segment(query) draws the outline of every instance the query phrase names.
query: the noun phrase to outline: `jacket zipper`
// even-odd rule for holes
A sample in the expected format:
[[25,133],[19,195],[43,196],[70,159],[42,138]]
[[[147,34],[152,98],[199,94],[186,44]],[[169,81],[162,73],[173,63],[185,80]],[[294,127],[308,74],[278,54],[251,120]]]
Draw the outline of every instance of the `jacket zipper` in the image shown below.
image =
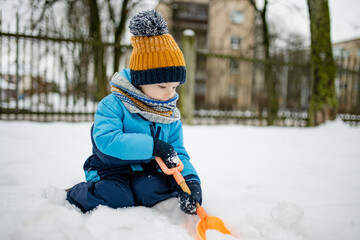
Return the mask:
[[151,136],[153,136],[155,138],[159,138],[161,130],[161,127],[160,126],[156,126],[156,124],[154,121],[151,125],[150,123]]

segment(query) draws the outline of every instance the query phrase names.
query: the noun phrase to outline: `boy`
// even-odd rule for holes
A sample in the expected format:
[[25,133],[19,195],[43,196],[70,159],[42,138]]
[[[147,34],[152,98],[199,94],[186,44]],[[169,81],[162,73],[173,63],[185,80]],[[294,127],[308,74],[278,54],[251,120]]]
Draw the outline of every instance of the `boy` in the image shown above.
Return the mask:
[[[136,206],[152,207],[159,202],[174,197],[178,197],[181,210],[188,214],[196,214],[196,202],[201,204],[202,198],[200,180],[183,145],[182,125],[180,119],[180,114],[176,106],[177,98],[176,87],[185,82],[186,77],[185,62],[181,51],[172,36],[168,32],[167,25],[158,12],[153,10],[140,12],[130,20],[130,32],[134,35],[131,39],[133,50],[130,60],[130,68],[114,74],[110,83],[112,93],[99,102],[95,116],[95,120],[91,130],[91,136],[93,147],[93,154],[85,161],[84,168],[87,182],[78,183],[67,192],[67,200],[85,212],[89,211],[100,205],[106,205],[113,208]],[[171,176],[163,174],[154,160],[155,156],[161,157],[167,166],[171,168],[176,166],[178,157],[185,165],[182,173],[192,193],[191,196],[181,191]]]

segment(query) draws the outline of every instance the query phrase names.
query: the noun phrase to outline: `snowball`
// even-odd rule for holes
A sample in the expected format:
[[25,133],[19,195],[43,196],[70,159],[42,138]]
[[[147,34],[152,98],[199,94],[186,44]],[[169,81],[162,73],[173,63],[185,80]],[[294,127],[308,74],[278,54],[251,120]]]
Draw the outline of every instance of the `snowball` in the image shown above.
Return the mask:
[[52,203],[56,205],[64,205],[66,198],[67,193],[66,192],[64,189],[58,188],[54,186],[49,185],[46,189],[46,197],[50,203]]
[[173,163],[177,166],[179,162],[179,159],[177,155],[173,155],[175,156],[171,156],[169,160],[169,162]]
[[303,218],[304,214],[304,210],[299,206],[293,203],[281,203],[276,206],[270,211],[270,214],[273,220],[279,225],[284,228],[289,228],[293,226],[297,223]]

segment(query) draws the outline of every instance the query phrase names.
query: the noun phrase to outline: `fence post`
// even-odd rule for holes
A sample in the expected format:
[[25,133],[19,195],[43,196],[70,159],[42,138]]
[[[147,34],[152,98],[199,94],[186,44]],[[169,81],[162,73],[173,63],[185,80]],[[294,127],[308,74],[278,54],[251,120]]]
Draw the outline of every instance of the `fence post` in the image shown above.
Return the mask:
[[2,11],[0,8],[0,120],[1,120],[3,116],[2,117],[3,100],[2,91],[3,93],[3,85],[2,85],[3,83],[5,88],[5,78],[3,78],[2,63],[2,44],[2,34],[1,36],[2,30]]
[[184,124],[192,124],[195,107],[195,83],[196,61],[196,37],[194,31],[188,29],[183,32],[182,38],[182,42],[181,44],[184,55],[186,66],[186,83],[180,88],[179,93],[180,97],[179,102],[179,106],[183,119]]
[[16,121],[18,119],[19,105],[19,35],[19,15],[17,11],[16,18],[16,35],[17,33],[16,40],[16,78],[15,82],[16,86],[16,97],[15,101],[16,105],[15,110],[15,117]]

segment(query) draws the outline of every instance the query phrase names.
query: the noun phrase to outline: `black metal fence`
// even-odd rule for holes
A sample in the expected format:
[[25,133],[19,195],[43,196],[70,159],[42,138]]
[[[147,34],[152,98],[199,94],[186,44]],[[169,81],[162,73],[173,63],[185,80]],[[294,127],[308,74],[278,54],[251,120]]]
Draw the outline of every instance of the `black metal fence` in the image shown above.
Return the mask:
[[[97,104],[96,94],[98,87],[93,74],[95,67],[91,52],[94,42],[79,39],[57,38],[49,37],[42,34],[24,33],[0,32],[0,120],[62,121],[92,121]],[[209,66],[204,65],[204,72],[198,71],[197,76],[196,91],[196,107],[194,124],[238,123],[256,125],[266,125],[266,100],[263,96],[264,89],[263,74],[264,63],[260,60],[219,56],[209,53],[198,52],[199,59],[205,59],[206,64],[211,64],[210,59],[215,59],[217,64],[229,67],[227,83],[223,87],[213,86],[205,78],[212,78]],[[307,116],[306,112],[310,94],[310,72],[309,65],[305,62],[298,61],[299,57],[288,55],[279,57],[278,62],[274,58],[273,67],[274,76],[277,80],[279,103],[278,119],[275,125],[294,126],[306,126]],[[360,123],[360,69],[358,60],[340,59],[337,62],[337,74],[336,83],[339,102],[339,117],[355,125]],[[120,46],[109,43],[104,43],[98,47],[105,48],[106,64],[111,65],[113,48]],[[227,89],[218,94],[218,98],[212,100],[205,96],[212,90],[217,91],[223,88]],[[121,46],[126,54],[131,50],[129,46]],[[108,79],[114,72],[107,72]]]
[[[264,81],[264,60],[209,53],[200,51],[198,54],[206,57],[207,61],[210,65],[205,68],[208,80],[212,78],[216,85],[211,86],[207,85],[207,91],[203,91],[203,96],[197,96],[198,100],[195,115],[195,122],[202,124],[210,124],[237,123],[253,125],[267,125],[267,104],[266,87]],[[274,125],[287,126],[307,126],[308,110],[311,92],[311,67],[309,61],[309,51],[299,50],[301,51],[279,54],[271,60],[272,77],[276,82],[276,90],[278,102],[278,109],[277,119]],[[337,70],[335,82],[338,101],[338,117],[351,125],[358,126],[360,123],[360,63],[359,59],[344,58],[336,58],[335,61]],[[204,96],[209,93],[217,96],[215,107],[209,104],[209,96]],[[219,71],[220,67],[228,66],[228,71],[224,71],[216,77],[209,75],[209,73]],[[220,81],[228,82],[222,85]],[[216,59],[213,61],[209,61],[209,59]],[[210,88],[214,89],[209,91]]]
[[94,62],[91,52],[93,45],[103,48],[105,52],[105,62],[111,64],[113,48],[121,46],[126,51],[127,47],[109,43],[100,43],[79,39],[73,39],[57,37],[50,37],[40,33],[36,36],[32,32],[25,34],[18,31],[16,33],[0,32],[0,119],[5,120],[61,121],[92,121],[97,104],[96,94],[98,87],[94,75]]

